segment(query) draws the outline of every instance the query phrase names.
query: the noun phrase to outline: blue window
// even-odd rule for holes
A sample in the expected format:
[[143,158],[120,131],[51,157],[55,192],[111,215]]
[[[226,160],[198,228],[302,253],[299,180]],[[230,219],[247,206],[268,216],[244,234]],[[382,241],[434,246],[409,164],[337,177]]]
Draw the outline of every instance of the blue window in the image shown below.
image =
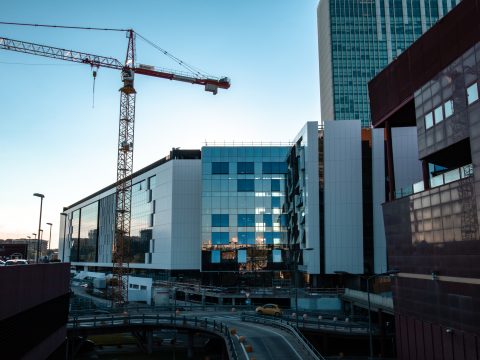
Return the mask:
[[229,243],[229,233],[227,232],[212,232],[212,244],[215,245],[228,245]]
[[237,191],[240,192],[251,192],[255,191],[254,180],[252,179],[238,179],[237,182]]
[[280,214],[279,221],[280,219],[280,224],[282,227],[286,227],[287,225],[287,216],[286,214],[282,214],[281,216]]
[[264,214],[263,217],[263,221],[265,224],[265,226],[269,227],[273,226],[272,215],[270,214]]
[[212,174],[229,174],[229,163],[227,162],[212,162]]
[[238,214],[238,219],[237,226],[240,227],[251,227],[255,226],[255,215],[253,214]]
[[280,233],[278,232],[266,232],[264,233],[265,243],[267,245],[271,245],[280,243]]
[[272,250],[272,259],[274,263],[277,263],[282,262],[282,253],[280,249],[276,249]]
[[229,215],[227,214],[212,214],[212,227],[228,227],[229,225]]
[[238,243],[242,245],[254,245],[255,243],[255,232],[238,232]]
[[247,251],[245,250],[238,250],[237,253],[237,259],[238,263],[246,263],[247,261]]
[[218,250],[212,250],[211,253],[211,263],[220,263],[220,251]]
[[287,173],[287,163],[285,162],[263,162],[262,165],[262,170],[263,174],[283,174]]
[[272,208],[278,208],[282,207],[280,205],[280,197],[273,197],[271,198],[272,202]]
[[280,180],[276,179],[272,179],[271,182],[271,191],[280,191]]
[[238,162],[237,165],[237,174],[254,174],[254,163],[252,162]]

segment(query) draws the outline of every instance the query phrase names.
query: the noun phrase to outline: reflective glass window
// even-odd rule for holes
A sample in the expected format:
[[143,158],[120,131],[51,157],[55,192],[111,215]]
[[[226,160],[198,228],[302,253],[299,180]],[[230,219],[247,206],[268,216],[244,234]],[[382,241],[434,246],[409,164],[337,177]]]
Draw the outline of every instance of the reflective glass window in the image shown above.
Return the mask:
[[237,253],[237,259],[238,263],[246,263],[247,261],[247,251],[245,250],[238,250]]
[[453,115],[454,111],[453,102],[452,100],[447,100],[449,101],[445,102],[444,107],[445,118],[447,118]]
[[212,214],[212,226],[215,227],[228,227],[229,225],[229,215],[227,214]]
[[238,221],[237,226],[240,227],[251,227],[255,226],[255,215],[253,214],[238,214]]
[[467,88],[467,102],[469,105],[478,100],[478,88],[477,83],[474,83]]
[[440,106],[436,108],[435,107],[434,114],[435,122],[436,124],[441,122],[444,119],[443,114],[443,108],[444,107]]
[[220,263],[220,250],[212,250],[211,253],[211,263]]
[[276,249],[272,250],[272,258],[274,263],[277,263],[282,262],[282,253],[280,249]]
[[279,218],[280,222],[280,224],[281,226],[286,227],[287,225],[287,215],[285,214],[281,214]]
[[283,174],[287,173],[288,168],[287,167],[287,163],[285,162],[263,162],[262,165],[262,173],[265,174]]
[[264,233],[265,243],[267,245],[271,245],[280,243],[281,238],[279,237],[281,236],[279,232],[266,232]]
[[148,183],[149,189],[153,189],[156,185],[156,177],[155,175],[148,178]]
[[238,162],[237,165],[237,174],[254,174],[254,163],[252,162]]
[[95,202],[82,208],[80,214],[80,221],[79,244],[79,261],[92,262],[96,261],[97,248],[98,232],[98,202]]
[[212,174],[229,174],[229,163],[227,162],[212,162]]
[[271,198],[272,202],[272,208],[280,208],[280,197],[273,197]]
[[434,124],[433,120],[433,116],[432,112],[429,112],[429,113],[425,115],[425,128],[427,129],[431,128]]
[[272,179],[271,182],[271,191],[280,191],[280,180],[278,179]]
[[80,210],[75,210],[72,215],[71,223],[72,229],[71,238],[71,242],[72,246],[70,254],[70,261],[74,262],[79,261],[79,257],[78,253],[79,249],[79,233],[80,227],[79,229],[80,219]]
[[252,179],[238,179],[237,182],[237,191],[240,192],[248,192],[255,191],[255,187],[254,180]]
[[264,214],[263,216],[263,220],[265,224],[265,226],[269,227],[273,226],[272,215],[270,214]]
[[215,245],[228,245],[229,243],[229,233],[227,232],[212,232],[212,244]]
[[130,252],[129,261],[133,263],[145,263],[145,254],[149,252],[150,241],[152,238],[152,230],[151,228],[153,224],[152,220],[153,206],[152,202],[149,203],[151,192],[147,187],[147,180],[144,180],[132,185],[131,212],[130,245]]
[[242,245],[254,245],[255,243],[255,232],[238,232],[238,243]]

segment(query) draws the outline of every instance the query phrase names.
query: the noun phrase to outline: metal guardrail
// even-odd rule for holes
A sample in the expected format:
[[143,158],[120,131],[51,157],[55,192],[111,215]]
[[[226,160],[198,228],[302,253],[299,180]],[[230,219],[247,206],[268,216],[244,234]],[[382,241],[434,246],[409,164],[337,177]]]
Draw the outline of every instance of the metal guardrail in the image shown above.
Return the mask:
[[68,329],[82,329],[132,325],[162,325],[167,324],[175,326],[187,326],[211,330],[219,334],[225,339],[227,350],[229,354],[229,359],[234,360],[238,360],[238,356],[232,339],[229,327],[224,323],[206,318],[201,319],[197,317],[190,318],[182,315],[182,317],[173,315],[167,316],[161,316],[158,314],[143,314],[139,315],[117,316],[119,315],[104,316],[97,316],[80,318],[76,317],[69,319],[67,326]]
[[255,316],[244,314],[242,312],[242,321],[247,321],[265,324],[272,326],[281,328],[294,335],[297,340],[309,354],[313,359],[318,360],[326,360],[318,351],[298,329],[295,325],[292,324],[288,321],[281,319],[275,319],[269,318],[262,316]]

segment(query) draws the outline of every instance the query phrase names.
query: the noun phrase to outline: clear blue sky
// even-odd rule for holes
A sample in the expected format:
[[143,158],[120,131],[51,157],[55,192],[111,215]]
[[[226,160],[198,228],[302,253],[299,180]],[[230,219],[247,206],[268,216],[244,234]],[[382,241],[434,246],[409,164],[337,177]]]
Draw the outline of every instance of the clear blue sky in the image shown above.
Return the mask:
[[[135,82],[137,90],[134,165],[135,171],[167,155],[171,148],[198,149],[207,141],[291,141],[306,121],[320,121],[320,114],[316,11],[318,0],[211,0],[89,1],[18,0],[3,2],[0,21],[117,28],[131,28],[188,63],[213,75],[231,77],[232,87],[214,96],[197,86],[137,75]],[[44,239],[48,239],[48,222],[53,223],[52,248],[57,246],[60,214],[63,208],[114,182],[116,175],[120,74],[116,70],[100,69],[96,80],[95,105],[92,109],[92,76],[89,66],[0,50],[0,67],[2,76],[0,118],[2,138],[0,156],[0,239],[25,237],[37,232],[40,200],[31,194],[38,192],[45,194],[42,222]],[[124,59],[128,42],[123,33],[34,28],[0,25],[0,36]],[[141,63],[181,70],[176,64],[141,40],[137,38],[137,60]]]

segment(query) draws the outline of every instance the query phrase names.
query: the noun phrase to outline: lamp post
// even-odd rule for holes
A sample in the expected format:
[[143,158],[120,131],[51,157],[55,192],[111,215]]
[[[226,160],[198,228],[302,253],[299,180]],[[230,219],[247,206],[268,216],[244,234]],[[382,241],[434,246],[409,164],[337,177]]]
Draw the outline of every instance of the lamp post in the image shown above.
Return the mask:
[[373,341],[371,325],[371,312],[370,291],[370,280],[371,280],[378,277],[395,275],[399,273],[400,271],[396,269],[392,269],[394,270],[390,270],[383,273],[372,275],[368,277],[367,278],[367,288],[368,310],[368,316],[369,324],[368,322],[369,344],[369,359],[373,359]]
[[312,248],[300,248],[296,249],[292,249],[294,269],[294,274],[295,298],[295,307],[296,319],[296,323],[297,329],[299,324],[298,321],[299,314],[298,313],[298,259],[301,251],[309,251],[314,249]]
[[39,225],[38,230],[37,251],[36,254],[36,263],[40,262],[39,261],[40,245],[40,239],[41,223],[42,211],[43,201],[44,195],[39,193],[34,193],[33,196],[40,197],[41,200],[40,205]]
[[62,216],[64,216],[64,232],[63,237],[62,254],[62,262],[64,262],[65,249],[66,235],[66,231],[67,217],[67,213],[63,213],[63,212],[59,214]]
[[[368,322],[369,344],[369,359],[373,359],[373,341],[371,325],[371,312],[370,289],[370,280],[378,277],[395,275],[401,272],[397,269],[392,269],[380,274],[376,274],[366,277],[367,285],[367,290],[368,312]],[[355,275],[345,271],[334,271],[334,273],[342,276],[345,275]]]
[[49,231],[49,235],[48,250],[51,250],[51,245],[50,247],[51,241],[51,236],[52,226],[53,224],[49,222],[45,223],[48,225],[49,225],[50,229]]

